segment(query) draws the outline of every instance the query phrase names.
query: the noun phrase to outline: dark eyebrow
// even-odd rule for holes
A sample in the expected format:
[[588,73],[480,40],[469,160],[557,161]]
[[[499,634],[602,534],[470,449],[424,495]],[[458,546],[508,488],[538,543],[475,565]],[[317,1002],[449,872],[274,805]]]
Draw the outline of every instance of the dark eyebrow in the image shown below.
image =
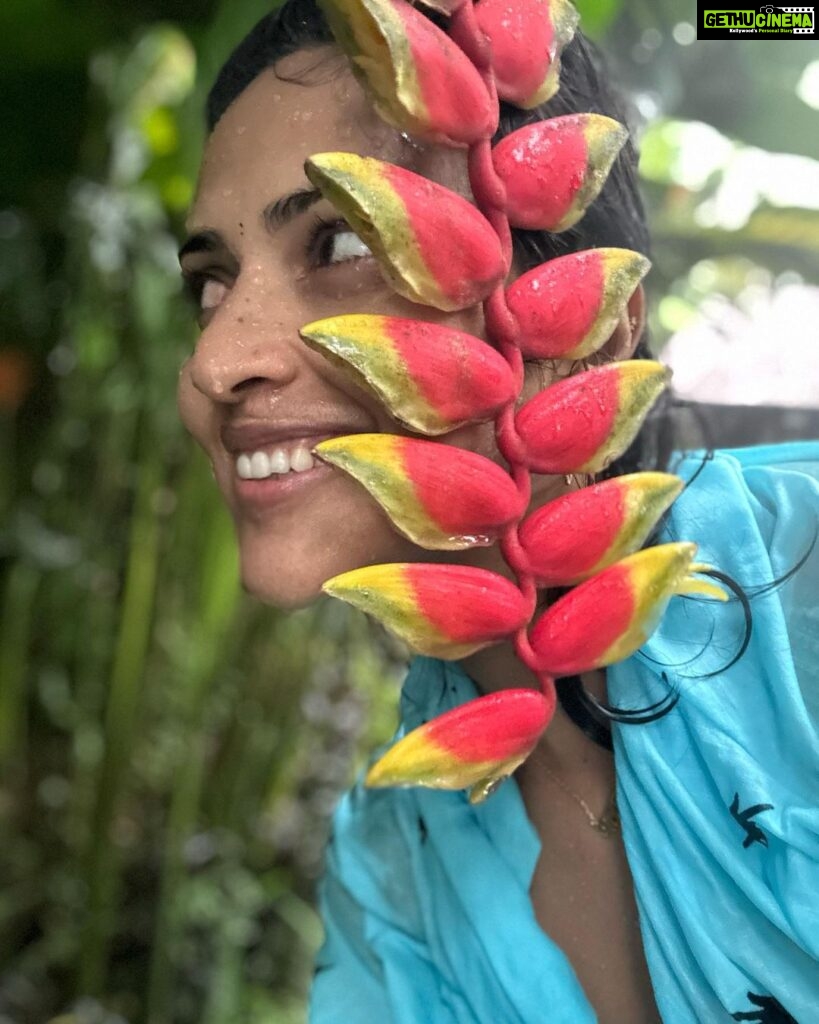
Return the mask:
[[180,261],[188,254],[200,252],[210,252],[225,248],[225,244],[222,238],[216,231],[210,230],[204,230],[193,235],[183,244],[178,253],[178,258]]
[[[303,188],[294,191],[270,203],[264,210],[262,216],[267,230],[272,232],[288,223],[322,199],[322,193],[316,188]],[[205,230],[192,235],[180,248],[178,255],[180,262],[186,255],[203,251],[210,252],[227,247],[218,232],[211,230]]]
[[286,224],[318,202],[322,197],[322,193],[316,188],[303,188],[294,191],[282,197],[268,205],[263,212],[263,219],[268,230],[272,231]]

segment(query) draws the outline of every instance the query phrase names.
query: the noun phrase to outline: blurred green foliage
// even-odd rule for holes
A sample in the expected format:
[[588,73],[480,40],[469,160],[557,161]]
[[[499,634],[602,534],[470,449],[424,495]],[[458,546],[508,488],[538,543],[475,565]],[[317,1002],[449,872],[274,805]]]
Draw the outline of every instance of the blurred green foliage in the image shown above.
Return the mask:
[[[174,408],[177,371],[196,335],[180,294],[174,251],[201,147],[203,94],[221,60],[269,4],[258,0],[5,0],[0,10],[0,87],[8,120],[0,208],[0,822],[0,1023],[286,1024],[301,1020],[312,954],[321,935],[312,900],[330,811],[363,755],[390,732],[404,652],[358,618],[332,603],[286,617],[249,599],[240,591],[232,531],[203,457],[184,434]],[[737,153],[750,148],[819,158],[815,113],[795,95],[796,82],[816,53],[800,43],[683,44],[678,4],[584,0],[585,24],[604,39],[651,123],[644,136],[644,175],[657,235],[655,290],[667,297],[654,332],[659,339],[702,298],[702,261],[709,262],[708,286],[736,295],[752,272],[817,274],[818,213],[758,196],[743,223],[705,225],[697,211],[721,190]],[[692,122],[710,124],[725,154],[698,183],[680,170]]]
[[[202,89],[219,61],[267,5],[231,0],[196,20],[154,21],[161,12],[185,17],[185,6],[81,4],[83,12],[43,3],[2,12],[13,30],[4,39],[18,57],[2,66],[20,105],[22,145],[4,180],[0,392],[2,424],[2,623],[0,627],[0,819],[5,840],[0,855],[0,1019],[18,1022],[68,1021],[291,1022],[299,1019],[320,928],[311,902],[330,810],[352,774],[357,754],[389,733],[401,655],[345,609],[329,604],[287,618],[241,594],[232,528],[203,457],[184,434],[174,408],[177,370],[195,340],[192,317],[181,299],[175,252],[181,217],[191,197],[202,138]],[[51,19],[52,33],[33,29],[33,14]],[[65,151],[48,136],[54,130],[72,141]]]

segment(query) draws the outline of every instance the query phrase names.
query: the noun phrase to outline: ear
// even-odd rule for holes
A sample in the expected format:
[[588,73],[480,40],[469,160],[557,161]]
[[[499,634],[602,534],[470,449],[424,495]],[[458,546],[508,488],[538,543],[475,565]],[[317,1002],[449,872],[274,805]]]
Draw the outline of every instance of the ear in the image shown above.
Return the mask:
[[646,317],[646,306],[645,293],[641,283],[633,293],[616,327],[608,340],[599,351],[606,356],[607,360],[626,360],[632,358],[644,332]]

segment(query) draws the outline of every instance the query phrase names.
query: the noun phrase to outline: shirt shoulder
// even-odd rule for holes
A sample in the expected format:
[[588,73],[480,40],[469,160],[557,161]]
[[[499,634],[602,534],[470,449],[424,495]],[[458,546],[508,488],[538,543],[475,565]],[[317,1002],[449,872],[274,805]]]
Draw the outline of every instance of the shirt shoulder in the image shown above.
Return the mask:
[[819,553],[816,538],[819,515],[819,443],[714,453],[706,462],[691,456],[680,465],[680,475],[693,481],[676,502],[661,540],[693,540],[699,544],[698,557],[734,581],[750,600],[746,609],[736,595],[725,605],[698,598],[675,598],[651,639],[636,656],[608,670],[609,699],[619,707],[646,707],[675,687],[681,698],[671,713],[653,724],[615,727],[618,792],[625,841],[639,905],[647,958],[663,1018],[676,1021],[725,1020],[763,1005],[781,1008],[781,1020],[808,1020],[819,984],[819,645]]

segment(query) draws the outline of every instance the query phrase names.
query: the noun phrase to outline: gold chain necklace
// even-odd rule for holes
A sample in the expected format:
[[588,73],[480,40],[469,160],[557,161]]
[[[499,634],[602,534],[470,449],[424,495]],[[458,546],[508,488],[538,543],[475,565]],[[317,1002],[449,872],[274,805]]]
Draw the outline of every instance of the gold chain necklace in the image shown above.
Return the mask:
[[542,761],[538,762],[547,776],[553,780],[557,785],[581,807],[591,827],[604,836],[612,836],[620,830],[620,820],[616,802],[616,784],[612,788],[608,801],[601,815],[595,815],[585,800],[573,791],[558,774]]

